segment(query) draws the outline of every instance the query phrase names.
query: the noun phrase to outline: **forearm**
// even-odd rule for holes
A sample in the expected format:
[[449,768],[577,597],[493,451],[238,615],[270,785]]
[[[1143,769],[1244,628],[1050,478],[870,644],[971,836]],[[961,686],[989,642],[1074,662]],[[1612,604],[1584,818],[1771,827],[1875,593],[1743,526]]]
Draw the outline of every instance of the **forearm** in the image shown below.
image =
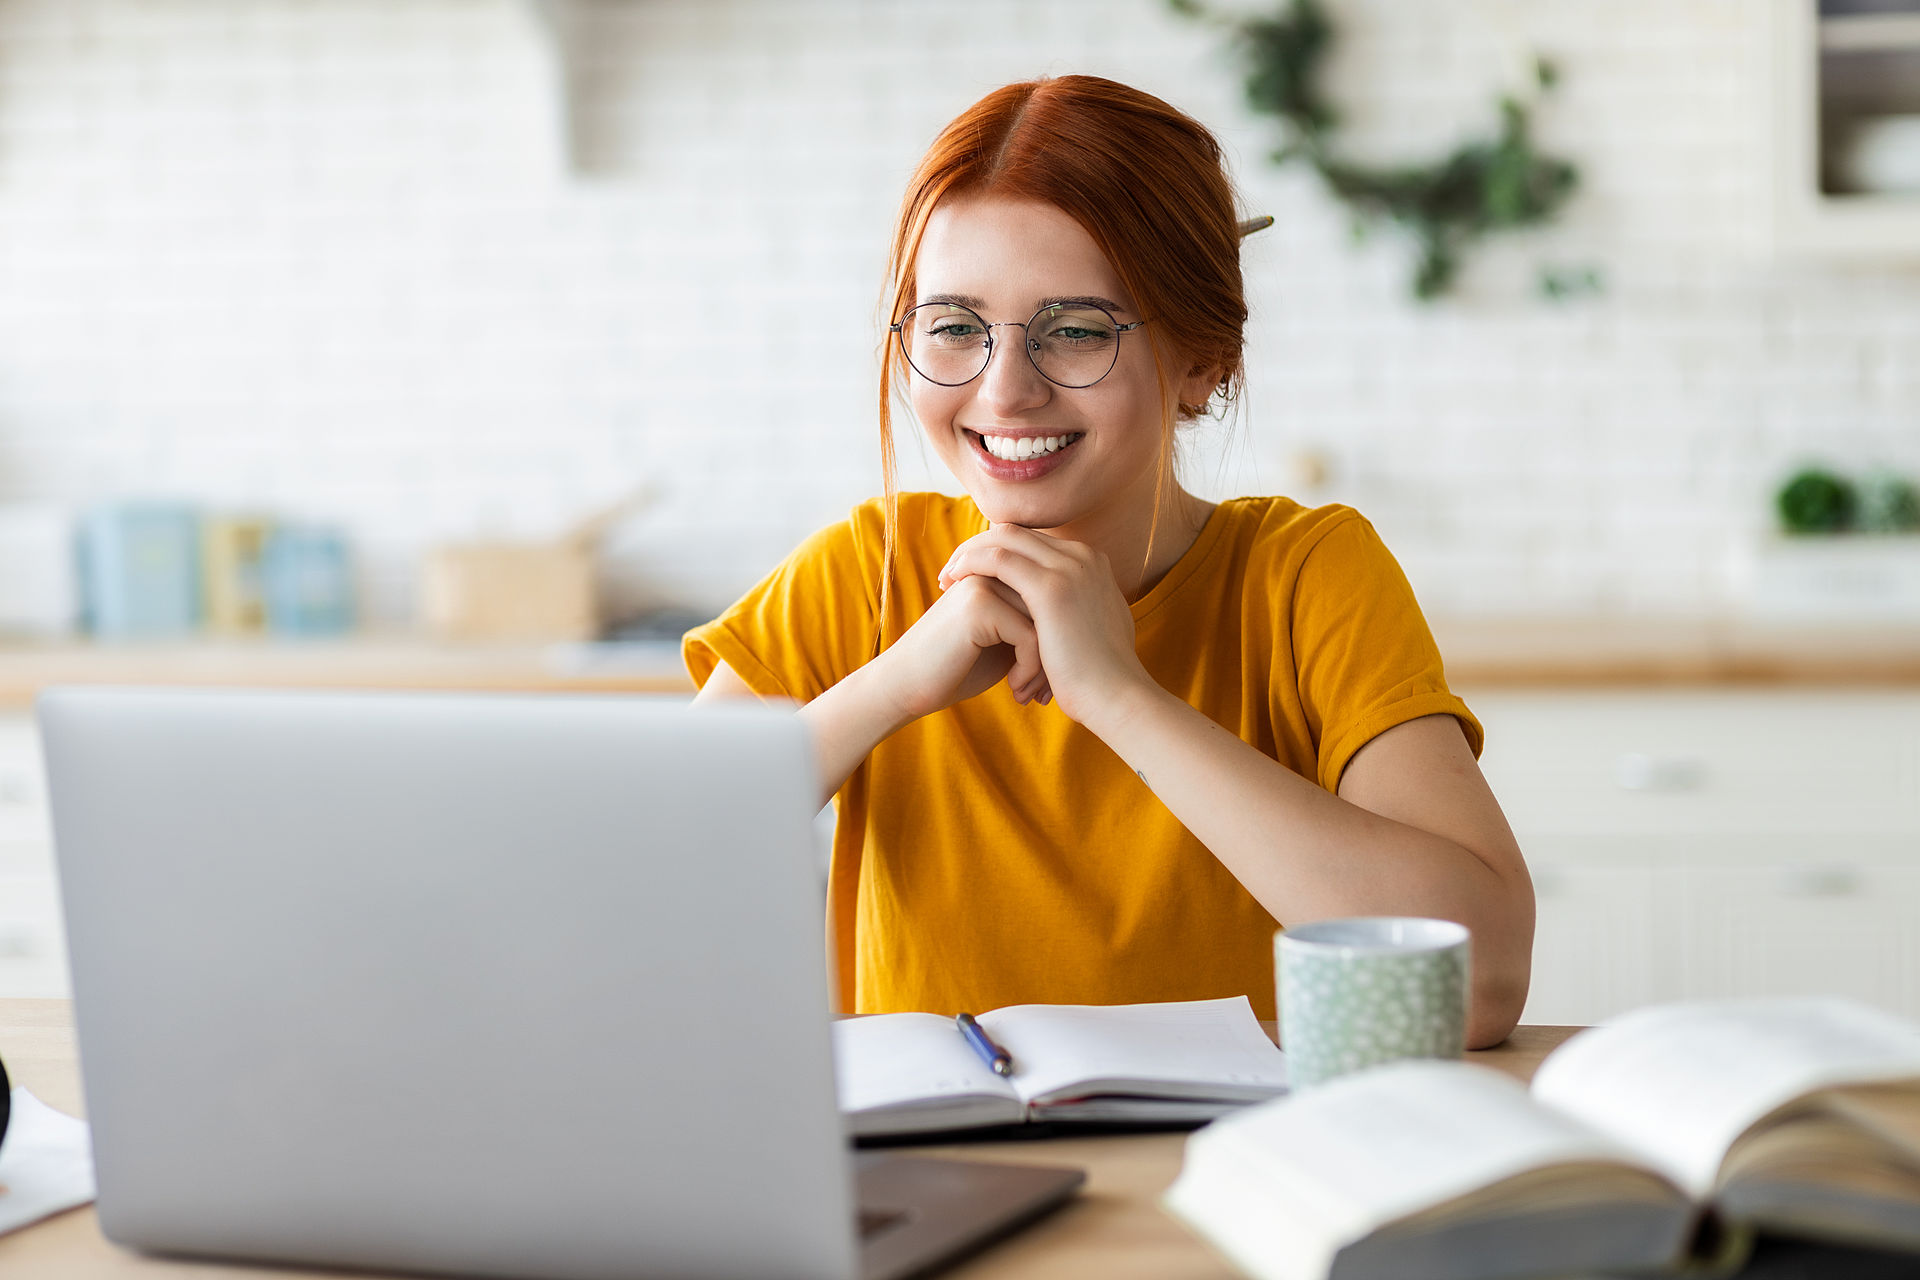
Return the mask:
[[1510,1030],[1524,1001],[1531,954],[1531,888],[1458,842],[1378,814],[1335,796],[1259,751],[1158,686],[1131,694],[1112,716],[1089,725],[1282,925],[1347,915],[1422,915],[1459,921],[1473,932],[1474,993],[1469,1038],[1475,1045],[1495,1043]]
[[820,804],[824,807],[877,745],[911,720],[885,695],[874,675],[874,662],[858,668],[797,711],[812,740],[821,782]]

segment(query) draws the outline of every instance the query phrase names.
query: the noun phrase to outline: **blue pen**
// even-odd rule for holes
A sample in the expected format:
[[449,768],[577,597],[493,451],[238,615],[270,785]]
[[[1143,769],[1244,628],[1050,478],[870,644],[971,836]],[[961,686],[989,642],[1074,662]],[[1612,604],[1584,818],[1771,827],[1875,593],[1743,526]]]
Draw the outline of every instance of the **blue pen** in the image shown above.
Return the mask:
[[1004,1077],[1013,1074],[1013,1060],[1007,1052],[992,1041],[971,1014],[963,1012],[957,1015],[956,1021],[960,1031],[983,1061],[997,1074]]

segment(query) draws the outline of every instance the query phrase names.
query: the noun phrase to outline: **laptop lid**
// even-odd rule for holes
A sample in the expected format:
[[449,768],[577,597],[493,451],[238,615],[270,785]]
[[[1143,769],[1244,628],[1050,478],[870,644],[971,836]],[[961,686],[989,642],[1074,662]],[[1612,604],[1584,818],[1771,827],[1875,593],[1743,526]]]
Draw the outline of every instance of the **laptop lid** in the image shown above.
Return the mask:
[[751,705],[705,708],[645,698],[64,688],[39,698],[103,1232],[142,1250],[500,1276],[851,1277],[855,1270],[848,1159],[833,1094],[820,897],[810,869],[815,784],[802,727],[788,712]]

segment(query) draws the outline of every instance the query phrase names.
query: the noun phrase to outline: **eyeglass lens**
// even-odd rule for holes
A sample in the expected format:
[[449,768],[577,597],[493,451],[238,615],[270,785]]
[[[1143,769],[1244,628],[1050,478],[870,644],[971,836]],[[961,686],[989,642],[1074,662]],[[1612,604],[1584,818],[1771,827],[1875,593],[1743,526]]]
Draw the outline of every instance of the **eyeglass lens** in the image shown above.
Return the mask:
[[[1099,307],[1059,305],[1043,308],[1026,324],[1024,348],[1036,369],[1056,385],[1081,389],[1102,380],[1117,361],[1118,327],[1114,317]],[[904,315],[899,330],[902,352],[914,369],[930,381],[947,386],[959,386],[978,376],[986,367],[991,355],[991,331],[981,317],[967,308],[943,302],[917,305]]]

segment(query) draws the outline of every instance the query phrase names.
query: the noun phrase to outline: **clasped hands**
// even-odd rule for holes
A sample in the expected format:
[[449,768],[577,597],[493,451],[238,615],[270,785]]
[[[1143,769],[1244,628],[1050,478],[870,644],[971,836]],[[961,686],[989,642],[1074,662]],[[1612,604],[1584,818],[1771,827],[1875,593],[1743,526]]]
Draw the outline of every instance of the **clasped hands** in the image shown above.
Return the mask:
[[903,712],[914,718],[980,694],[1004,679],[1020,703],[1056,703],[1062,712],[1083,725],[1111,708],[1130,690],[1153,682],[1136,655],[1133,617],[1105,555],[1090,546],[1009,524],[994,524],[956,549],[938,576],[943,594],[883,656],[891,662]]

